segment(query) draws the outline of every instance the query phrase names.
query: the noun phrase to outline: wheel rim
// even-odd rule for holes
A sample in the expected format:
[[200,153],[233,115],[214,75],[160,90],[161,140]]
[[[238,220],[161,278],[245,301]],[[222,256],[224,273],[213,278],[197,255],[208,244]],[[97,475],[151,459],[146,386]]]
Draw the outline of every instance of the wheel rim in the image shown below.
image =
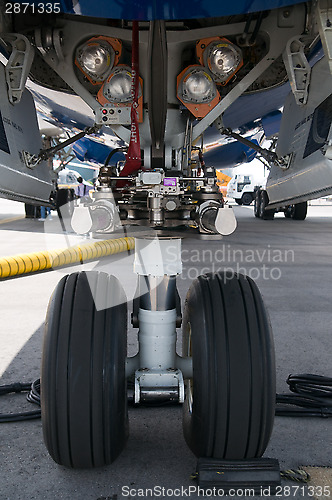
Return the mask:
[[[192,414],[193,412],[193,390],[194,385],[193,382],[193,378],[190,378],[186,380],[186,395],[189,413]],[[192,324],[188,323],[188,341],[187,352],[184,354],[189,357],[192,357],[192,334],[191,325]]]

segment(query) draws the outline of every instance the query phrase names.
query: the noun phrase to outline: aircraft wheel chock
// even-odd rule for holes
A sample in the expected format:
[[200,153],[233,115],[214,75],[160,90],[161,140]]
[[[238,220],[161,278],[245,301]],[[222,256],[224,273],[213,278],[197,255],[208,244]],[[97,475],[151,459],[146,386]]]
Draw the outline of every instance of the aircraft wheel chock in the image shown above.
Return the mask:
[[247,276],[222,273],[199,276],[192,284],[188,292],[184,310],[183,331],[183,355],[193,356],[193,378],[186,380],[186,397],[183,407],[183,426],[185,439],[189,447],[196,456],[231,460],[261,457],[269,441],[273,426],[275,407],[275,369],[274,346],[270,322],[260,293],[255,283]]
[[[100,272],[92,271],[73,273],[62,278],[51,297],[46,318],[41,373],[41,405],[44,440],[49,453],[56,462],[65,466],[77,468],[90,468],[109,464],[117,457],[124,447],[128,433],[127,398],[125,371],[125,365],[127,346],[127,305],[124,290],[116,278]],[[97,309],[93,298],[97,298]]]

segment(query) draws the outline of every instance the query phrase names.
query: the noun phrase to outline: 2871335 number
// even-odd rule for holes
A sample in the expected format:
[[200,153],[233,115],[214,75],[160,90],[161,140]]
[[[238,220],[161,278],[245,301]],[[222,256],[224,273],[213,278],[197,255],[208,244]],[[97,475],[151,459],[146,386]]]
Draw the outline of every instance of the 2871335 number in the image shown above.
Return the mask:
[[297,495],[304,496],[319,498],[331,498],[331,488],[328,486],[313,486],[309,485],[307,486],[294,485],[290,486],[277,486],[275,496],[285,498],[289,497],[293,497]]
[[28,10],[33,13],[42,14],[57,14],[61,11],[60,7],[60,3],[53,3],[49,2],[45,3],[41,2],[37,3],[21,2],[23,3],[17,2],[7,2],[5,5],[5,14],[24,14],[28,12]]

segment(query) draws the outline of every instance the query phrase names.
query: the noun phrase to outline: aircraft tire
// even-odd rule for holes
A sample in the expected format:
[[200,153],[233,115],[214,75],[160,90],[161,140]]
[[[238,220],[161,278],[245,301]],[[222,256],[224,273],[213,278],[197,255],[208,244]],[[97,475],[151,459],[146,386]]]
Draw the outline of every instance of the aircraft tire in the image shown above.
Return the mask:
[[260,218],[260,204],[261,200],[260,191],[259,189],[255,192],[254,203],[254,214],[256,218]]
[[289,207],[288,205],[284,211],[284,214],[285,218],[292,218],[292,215],[293,205],[289,205]]
[[184,310],[183,333],[183,355],[193,355],[193,378],[186,380],[186,397],[183,407],[183,429],[186,442],[196,456],[230,460],[253,458],[262,456],[269,441],[273,426],[275,407],[275,365],[273,336],[268,316],[260,292],[252,279],[240,274],[222,272],[200,276],[192,283],[188,292]]
[[268,196],[266,192],[267,191],[261,190],[260,193],[260,204],[259,215],[261,219],[266,220],[273,220],[275,212],[273,209],[267,209],[268,201]]
[[[91,271],[70,274],[62,278],[51,297],[46,318],[41,373],[41,403],[44,440],[49,453],[58,464],[75,468],[89,468],[107,465],[116,458],[125,446],[128,434],[127,395],[125,372],[125,365],[127,346],[127,304],[124,290],[116,278],[100,272]],[[103,301],[104,308],[96,308],[91,290]]]
[[292,206],[291,214],[291,218],[294,220],[305,220],[307,213],[307,202],[300,202],[302,203],[298,203]]

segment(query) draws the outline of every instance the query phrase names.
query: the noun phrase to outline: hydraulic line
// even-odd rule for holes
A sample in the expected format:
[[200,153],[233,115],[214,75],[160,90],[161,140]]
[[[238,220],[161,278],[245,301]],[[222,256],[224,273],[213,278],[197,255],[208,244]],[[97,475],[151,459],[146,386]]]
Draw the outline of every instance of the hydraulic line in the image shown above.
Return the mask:
[[125,238],[112,239],[77,245],[66,248],[32,253],[0,258],[0,279],[51,269],[57,268],[79,263],[80,264],[103,257],[127,251],[133,250],[135,246],[135,239],[132,237],[123,237]]

